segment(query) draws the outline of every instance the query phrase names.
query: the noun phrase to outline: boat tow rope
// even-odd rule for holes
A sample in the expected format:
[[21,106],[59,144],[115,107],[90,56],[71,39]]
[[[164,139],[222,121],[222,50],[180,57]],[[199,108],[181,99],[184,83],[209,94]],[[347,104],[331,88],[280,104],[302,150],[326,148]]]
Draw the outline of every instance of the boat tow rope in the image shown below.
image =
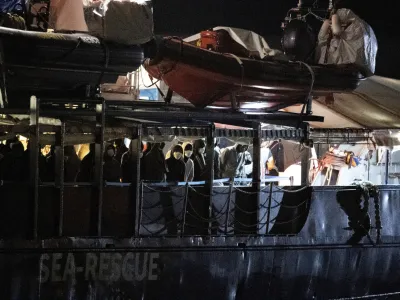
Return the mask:
[[378,298],[387,297],[393,296],[400,295],[400,292],[394,292],[392,293],[378,294],[362,296],[355,297],[339,298],[332,298],[329,300],[348,300],[365,299],[374,299]]
[[311,80],[310,84],[309,91],[303,105],[300,115],[299,126],[303,121],[303,117],[305,113],[306,108],[308,101],[311,101],[310,97],[311,98],[315,80],[315,74],[311,66],[304,62],[300,61],[297,62],[301,65],[304,65],[309,71],[311,76]]
[[[153,77],[148,73],[148,76],[151,82],[151,84],[147,86],[144,81],[143,74],[143,73],[140,69],[136,72],[139,72],[141,78],[142,84],[145,88],[150,88],[154,86],[158,87],[156,84],[161,81],[161,79],[157,79],[154,83],[153,81]],[[162,92],[161,95],[163,95]]]
[[[158,83],[162,80],[164,76],[175,69],[179,62],[179,60],[177,60],[170,69],[165,71],[161,70],[160,66],[156,66],[159,74],[159,79],[155,82],[152,81],[152,79],[151,79],[152,83],[149,87],[155,86],[160,94],[160,95],[165,101],[165,102],[169,103],[171,99],[167,98],[172,97],[173,89],[172,90],[170,86],[167,93],[167,95],[164,94],[158,86],[157,83]],[[179,57],[182,57],[183,49],[183,43],[184,43],[183,39],[177,36],[172,36],[165,39],[168,40],[176,39],[180,41],[180,50]],[[142,80],[143,82],[143,78],[142,76]]]
[[69,55],[73,54],[73,52],[79,48],[83,41],[82,38],[78,38],[78,40],[75,46],[60,56],[61,57],[55,58],[44,62],[51,64],[57,64],[61,62],[65,59],[68,58]]
[[244,73],[244,65],[242,60],[237,56],[231,53],[222,53],[226,56],[229,56],[235,59],[239,64],[241,68],[241,81],[240,88],[239,92],[240,91],[243,89]]
[[[165,71],[160,69],[159,65],[157,68],[160,76],[161,81],[163,77],[163,76],[167,74],[175,69],[179,62],[179,60],[177,60],[170,69]],[[176,36],[172,36],[165,39],[167,41],[174,39],[176,39],[180,41],[180,47],[179,56],[181,59],[183,52],[183,46],[184,40],[181,38]],[[164,42],[165,44],[165,41]]]

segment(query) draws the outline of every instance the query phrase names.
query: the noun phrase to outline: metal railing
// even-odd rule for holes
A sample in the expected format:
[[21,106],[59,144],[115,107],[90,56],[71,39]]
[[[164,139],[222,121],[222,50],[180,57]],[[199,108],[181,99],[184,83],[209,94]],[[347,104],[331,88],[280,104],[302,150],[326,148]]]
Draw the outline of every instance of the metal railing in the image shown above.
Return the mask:
[[[231,235],[235,234],[258,235],[267,235],[272,225],[281,225],[296,222],[306,210],[295,217],[283,222],[277,220],[277,211],[282,207],[295,210],[307,204],[310,199],[305,199],[296,205],[290,206],[282,204],[282,196],[284,192],[293,193],[304,191],[305,187],[292,190],[288,190],[273,185],[275,181],[290,178],[272,177],[262,181],[268,184],[257,191],[249,186],[236,185],[242,180],[252,182],[241,177],[234,180],[225,179],[213,181],[226,184],[222,186],[214,186],[212,195],[205,194],[202,186],[204,182],[169,184],[162,183],[154,184],[142,182],[141,204],[140,235],[147,236],[172,235],[182,236],[191,235],[195,232],[200,235],[204,232],[209,232],[213,235]],[[243,205],[247,200],[252,202],[261,195],[262,201],[252,206],[251,210]],[[209,216],[207,211],[212,211]],[[243,195],[245,199],[239,199]]]

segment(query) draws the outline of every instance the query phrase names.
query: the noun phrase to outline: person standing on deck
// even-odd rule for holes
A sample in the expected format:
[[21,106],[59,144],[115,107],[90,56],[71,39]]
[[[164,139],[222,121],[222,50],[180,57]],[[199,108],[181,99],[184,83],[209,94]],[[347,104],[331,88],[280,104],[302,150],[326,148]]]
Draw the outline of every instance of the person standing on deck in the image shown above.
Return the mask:
[[176,144],[172,150],[172,154],[171,157],[166,160],[168,170],[167,177],[167,181],[172,182],[183,182],[185,178],[185,164],[183,160],[183,150],[182,146]]
[[194,181],[202,181],[207,180],[208,173],[208,169],[206,163],[204,155],[206,149],[206,145],[204,141],[205,140],[195,140],[193,146],[193,152],[192,159],[194,163]]
[[191,157],[193,153],[193,148],[192,144],[188,143],[184,143],[183,146],[184,152],[185,172],[185,182],[189,182],[193,181],[194,177],[194,163]]
[[248,149],[248,146],[237,143],[234,146],[228,147],[222,150],[220,159],[221,165],[221,174],[222,178],[226,178],[233,179],[239,176],[241,168],[245,165],[245,156],[241,155]]

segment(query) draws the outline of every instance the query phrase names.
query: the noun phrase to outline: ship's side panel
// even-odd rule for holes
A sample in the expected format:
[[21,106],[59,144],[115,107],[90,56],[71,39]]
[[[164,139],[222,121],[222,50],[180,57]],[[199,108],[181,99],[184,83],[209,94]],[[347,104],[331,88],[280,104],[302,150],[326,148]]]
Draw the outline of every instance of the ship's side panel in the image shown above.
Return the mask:
[[[382,225],[382,245],[372,245],[376,240],[375,228],[371,230],[371,241],[365,236],[360,246],[352,247],[344,244],[353,232],[343,229],[348,226],[347,216],[342,212],[336,200],[337,187],[329,189],[315,188],[307,221],[298,236],[259,236],[249,237],[227,236],[205,237],[147,237],[130,239],[82,238],[69,238],[49,239],[35,242],[12,240],[2,240],[0,252],[0,297],[4,299],[239,299],[324,299],[400,292],[398,285],[400,274],[399,230],[395,221],[399,219],[400,189],[391,187],[382,187],[380,191],[380,205]],[[375,206],[370,204],[370,215],[374,226]]]

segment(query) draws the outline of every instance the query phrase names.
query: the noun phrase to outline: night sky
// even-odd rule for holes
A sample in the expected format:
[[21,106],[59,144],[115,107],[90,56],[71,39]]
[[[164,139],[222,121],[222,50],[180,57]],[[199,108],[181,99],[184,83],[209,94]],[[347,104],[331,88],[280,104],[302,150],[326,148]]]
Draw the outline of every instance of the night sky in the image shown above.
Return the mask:
[[[202,30],[220,25],[248,29],[263,35],[272,47],[278,47],[281,33],[280,26],[289,8],[297,6],[297,0],[153,0],[155,25],[156,34],[162,34],[187,36],[198,32]],[[375,3],[382,2],[381,6],[366,5],[371,1],[359,0],[344,0],[343,6],[349,7],[374,28],[378,41],[378,53],[376,74],[383,76],[400,79],[400,27],[399,23],[400,15],[400,1],[392,0],[375,1]],[[329,1],[319,0],[321,6]]]

